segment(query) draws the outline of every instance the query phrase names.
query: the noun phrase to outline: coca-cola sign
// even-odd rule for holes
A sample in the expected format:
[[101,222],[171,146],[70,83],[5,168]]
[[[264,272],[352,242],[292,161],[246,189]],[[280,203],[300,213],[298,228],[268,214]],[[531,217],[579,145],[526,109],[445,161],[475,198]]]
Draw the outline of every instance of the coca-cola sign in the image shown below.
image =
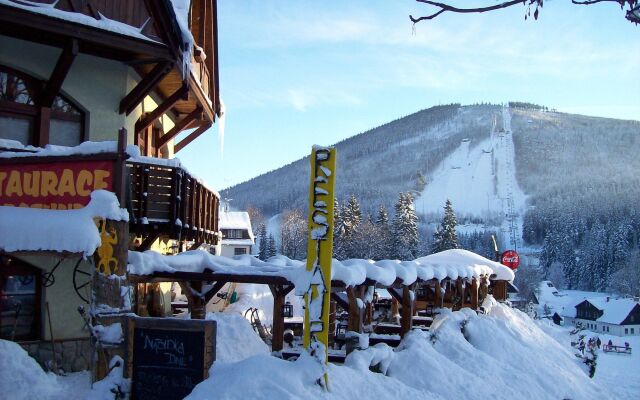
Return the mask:
[[514,250],[508,250],[504,252],[503,252],[501,256],[501,263],[506,266],[513,270],[515,270],[518,268],[520,261],[518,253]]

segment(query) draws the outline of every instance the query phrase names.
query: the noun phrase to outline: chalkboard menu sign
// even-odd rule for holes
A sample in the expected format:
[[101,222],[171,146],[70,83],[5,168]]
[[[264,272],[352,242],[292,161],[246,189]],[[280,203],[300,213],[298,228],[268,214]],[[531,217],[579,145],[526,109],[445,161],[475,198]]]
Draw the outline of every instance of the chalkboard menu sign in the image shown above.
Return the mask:
[[186,320],[167,318],[150,318],[130,317],[128,321],[128,371],[132,381],[131,398],[136,400],[159,399],[165,400],[182,399],[188,395],[196,385],[208,377],[208,371],[215,358],[215,345],[216,321]]

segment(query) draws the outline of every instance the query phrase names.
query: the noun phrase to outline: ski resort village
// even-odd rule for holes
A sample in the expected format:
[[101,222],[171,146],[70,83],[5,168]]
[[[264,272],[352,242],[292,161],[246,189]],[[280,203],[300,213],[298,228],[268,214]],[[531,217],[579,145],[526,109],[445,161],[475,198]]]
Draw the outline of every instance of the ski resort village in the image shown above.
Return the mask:
[[0,400],[154,399],[494,399],[569,400],[640,399],[640,58],[640,4],[639,0],[554,1],[532,0],[504,1],[371,1],[95,0],[0,0]]

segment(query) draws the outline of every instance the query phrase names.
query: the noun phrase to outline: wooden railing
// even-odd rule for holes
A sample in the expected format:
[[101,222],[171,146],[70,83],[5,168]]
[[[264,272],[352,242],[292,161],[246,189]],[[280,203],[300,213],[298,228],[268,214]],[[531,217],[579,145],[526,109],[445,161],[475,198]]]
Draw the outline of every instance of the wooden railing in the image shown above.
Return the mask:
[[219,196],[180,167],[175,167],[127,161],[127,168],[130,190],[128,204],[130,215],[130,232],[144,236],[167,236],[171,239],[192,241],[196,243],[217,244]]
[[192,70],[195,76],[199,82],[203,92],[210,101],[211,99],[211,75],[204,61],[198,62],[193,56],[191,60],[192,64]]

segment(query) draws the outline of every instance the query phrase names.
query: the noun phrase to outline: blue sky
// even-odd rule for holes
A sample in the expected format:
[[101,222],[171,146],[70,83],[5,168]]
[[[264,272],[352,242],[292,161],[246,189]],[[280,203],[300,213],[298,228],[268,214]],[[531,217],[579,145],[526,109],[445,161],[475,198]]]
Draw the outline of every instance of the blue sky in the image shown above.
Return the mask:
[[223,147],[217,132],[219,123],[178,154],[189,169],[219,190],[277,168],[308,154],[313,144],[329,145],[379,125],[434,105],[455,102],[466,104],[485,101],[500,103],[512,100],[529,101],[572,113],[640,120],[640,27],[625,21],[623,12],[615,4],[571,5],[569,0],[547,1],[538,21],[524,20],[525,8],[520,6],[481,15],[443,14],[434,20],[418,23],[414,33],[408,15],[424,14],[425,7],[411,0],[391,1],[250,1],[218,0],[220,92],[227,109]]

